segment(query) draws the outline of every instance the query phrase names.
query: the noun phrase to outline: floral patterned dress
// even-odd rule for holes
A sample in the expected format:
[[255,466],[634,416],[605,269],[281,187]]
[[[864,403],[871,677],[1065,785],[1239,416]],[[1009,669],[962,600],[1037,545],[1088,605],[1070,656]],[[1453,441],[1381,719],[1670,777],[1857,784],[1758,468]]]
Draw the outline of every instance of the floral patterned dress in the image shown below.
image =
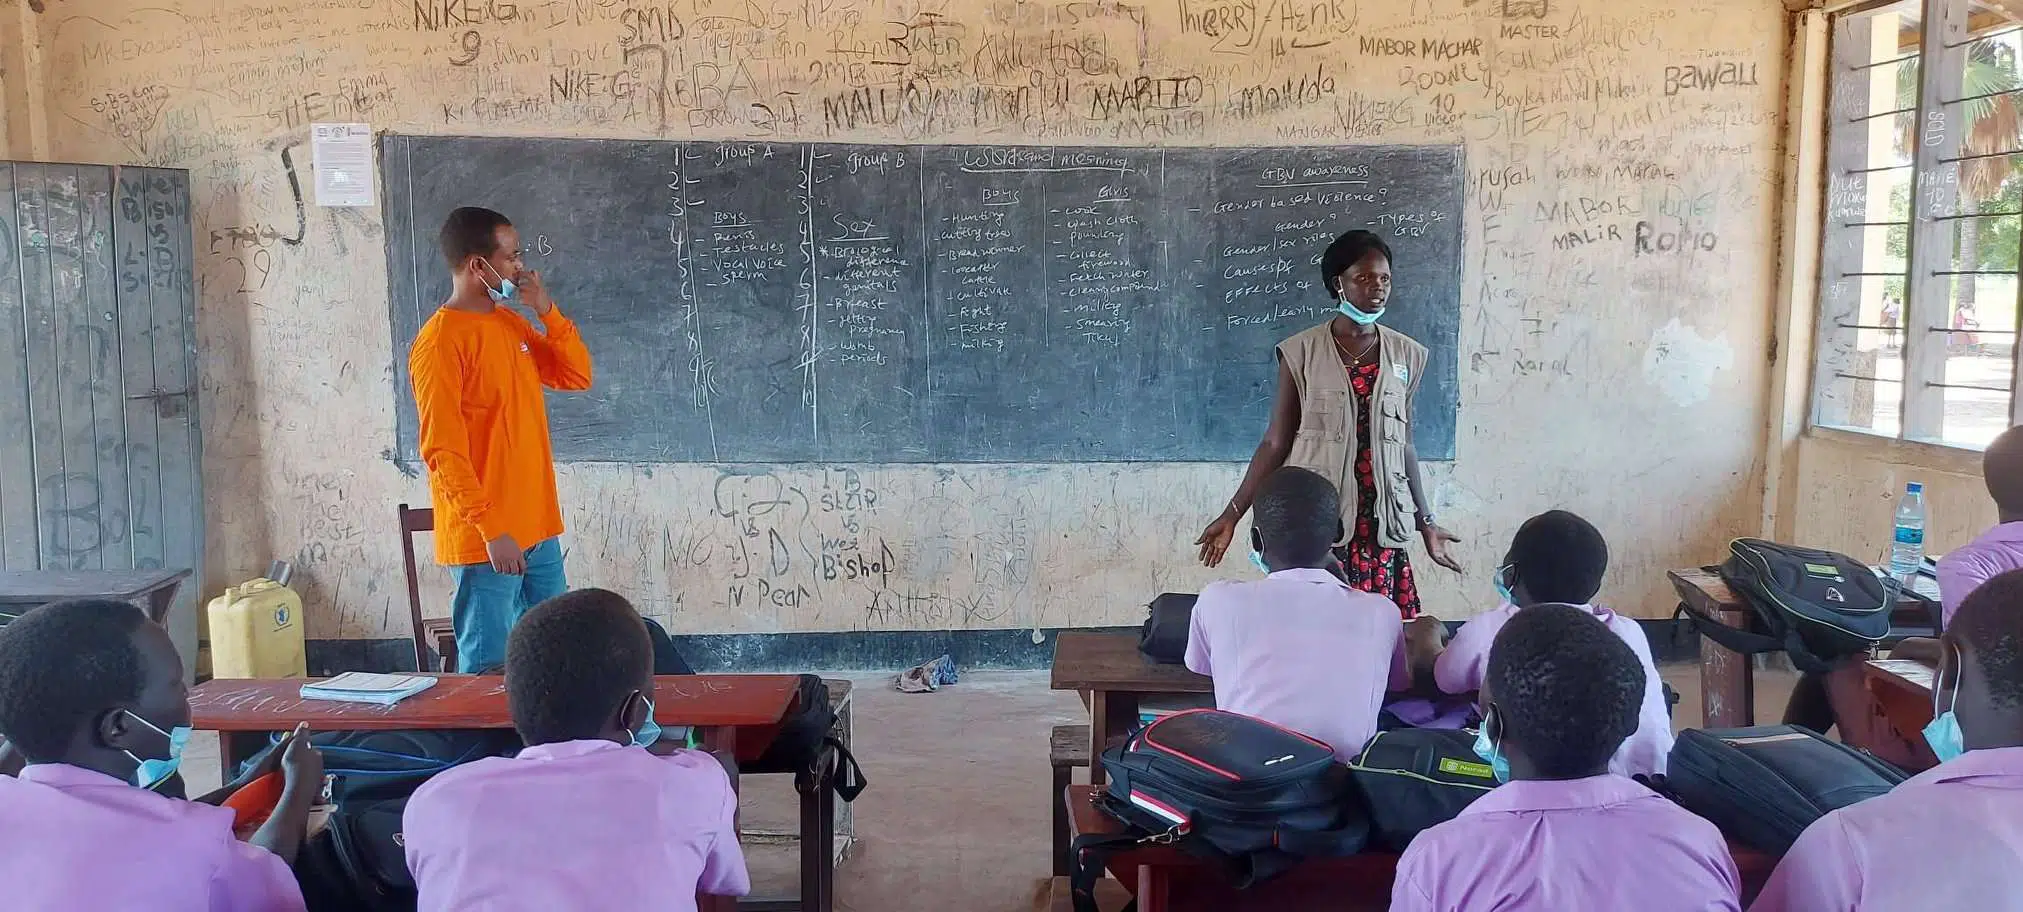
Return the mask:
[[[1398,606],[1403,618],[1410,619],[1419,615],[1421,604],[1408,554],[1405,550],[1385,547],[1379,543],[1374,512],[1377,495],[1375,490],[1369,433],[1360,433],[1354,461],[1354,478],[1357,489],[1358,512],[1352,534],[1347,544],[1335,549],[1345,581],[1354,588],[1387,597]],[[1363,419],[1366,427],[1371,405],[1370,399],[1380,370],[1380,359],[1373,359],[1368,363],[1345,367],[1349,372],[1357,415]]]

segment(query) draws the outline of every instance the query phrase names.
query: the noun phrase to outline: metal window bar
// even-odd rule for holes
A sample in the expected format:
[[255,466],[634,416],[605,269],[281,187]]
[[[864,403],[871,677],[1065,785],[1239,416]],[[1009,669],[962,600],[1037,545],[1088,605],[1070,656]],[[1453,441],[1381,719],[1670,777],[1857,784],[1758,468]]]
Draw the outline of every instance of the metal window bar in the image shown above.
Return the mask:
[[1864,324],[1836,323],[1835,327],[1841,329],[1866,330],[1874,330],[1894,332],[1902,331],[1903,327],[1896,325],[1876,325]]
[[1884,66],[1893,65],[1916,60],[1922,55],[1919,51],[1894,58],[1847,67],[1848,72],[1858,72]]
[[1917,111],[1917,107],[1909,107],[1859,115],[1848,118],[1846,122],[1850,124],[1860,123],[1868,120],[1891,116],[1913,113]]
[[1912,223],[1908,220],[1900,220],[1898,221],[1866,221],[1841,223],[1841,228],[1888,227],[1907,226]]
[[1886,272],[1882,272],[1860,271],[1861,272],[1845,272],[1840,274],[1840,278],[1857,277],[1889,277],[1908,278],[1908,271]]
[[2023,148],[2005,151],[1947,158],[1941,158],[1936,161],[1940,164],[1946,164],[1959,163],[2020,154],[2023,154]]
[[1835,377],[1841,379],[1860,380],[1883,383],[1901,383],[1901,379],[1879,377],[1879,376],[1853,374],[1846,372],[1836,371]]
[[1935,327],[1928,327],[1928,331],[1943,334],[2016,335],[2017,331],[2012,329],[2008,330],[2000,329],[1955,329],[1948,327]]
[[1946,105],[1954,105],[2019,93],[2023,93],[2023,85],[2014,88],[1980,94],[1942,102]]
[[1902,164],[1869,168],[1853,169],[1841,173],[1844,175],[1851,175],[1875,173],[1887,171],[1911,169],[1915,167],[1914,163],[1906,163]]
[[2020,32],[2023,32],[2023,26],[2014,26],[1974,36],[1964,41],[1944,44],[1948,50],[1968,46],[1979,42],[1991,40]]
[[2013,276],[2017,274],[2015,270],[1933,270],[1930,275],[1994,275]]
[[1981,218],[2023,216],[2023,210],[2013,211],[1979,212],[1973,213],[1957,213],[1928,217],[1933,221],[1944,221]]
[[1958,384],[1938,382],[1926,382],[1926,386],[1945,389],[1963,389],[1974,390],[2005,394],[2011,393],[2011,389],[2007,387],[1994,387],[1972,384]]

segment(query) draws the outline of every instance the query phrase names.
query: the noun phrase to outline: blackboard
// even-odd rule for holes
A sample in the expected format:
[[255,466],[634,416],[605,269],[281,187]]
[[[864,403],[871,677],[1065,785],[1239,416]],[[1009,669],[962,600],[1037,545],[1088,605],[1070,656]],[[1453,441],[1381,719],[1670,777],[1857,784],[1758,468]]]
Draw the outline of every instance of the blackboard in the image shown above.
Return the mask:
[[530,262],[581,329],[596,362],[591,392],[550,396],[556,458],[576,462],[954,462],[1239,461],[1249,458],[1265,426],[1275,378],[1274,344],[1334,312],[1318,271],[1318,256],[1339,232],[1364,227],[1386,236],[1397,255],[1388,323],[1431,348],[1414,419],[1422,458],[1453,457],[1463,182],[1459,147],[1140,148],[729,143],[394,136],[381,138],[400,453],[415,456],[415,417],[404,355],[420,325],[447,296],[450,282],[435,243],[440,220],[457,205],[491,206],[515,220]]

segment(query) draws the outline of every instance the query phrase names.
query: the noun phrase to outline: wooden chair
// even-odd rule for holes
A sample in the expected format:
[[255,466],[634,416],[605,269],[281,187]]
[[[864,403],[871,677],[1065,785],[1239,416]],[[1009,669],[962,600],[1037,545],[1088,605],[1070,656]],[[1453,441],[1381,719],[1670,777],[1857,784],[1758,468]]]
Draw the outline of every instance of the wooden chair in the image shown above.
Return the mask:
[[1090,726],[1085,724],[1056,725],[1051,731],[1049,760],[1051,768],[1050,801],[1052,808],[1052,837],[1053,873],[1058,877],[1066,876],[1071,868],[1068,850],[1070,839],[1070,823],[1067,803],[1064,798],[1072,781],[1073,769],[1090,766],[1091,741]]
[[403,503],[398,507],[403,541],[403,553],[409,600],[411,626],[417,671],[428,670],[429,644],[433,641],[440,663],[435,670],[446,673],[456,671],[457,650],[452,618],[424,618],[423,614],[414,544],[415,533],[433,531],[433,510],[429,508],[414,509]]

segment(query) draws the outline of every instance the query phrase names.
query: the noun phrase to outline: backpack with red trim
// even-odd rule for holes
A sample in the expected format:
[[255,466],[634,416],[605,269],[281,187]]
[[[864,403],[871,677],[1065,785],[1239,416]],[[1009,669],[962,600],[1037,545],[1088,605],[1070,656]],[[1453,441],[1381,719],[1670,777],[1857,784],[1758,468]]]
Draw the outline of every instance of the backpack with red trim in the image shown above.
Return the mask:
[[1155,720],[1100,757],[1111,784],[1097,799],[1102,810],[1128,825],[1125,834],[1078,837],[1071,846],[1073,891],[1077,912],[1094,912],[1094,889],[1110,854],[1134,845],[1169,843],[1192,854],[1223,863],[1233,883],[1241,889],[1275,876],[1305,857],[1350,855],[1363,849],[1370,827],[1356,797],[1348,771],[1324,742],[1259,719],[1221,710],[1203,709],[1180,712]]

